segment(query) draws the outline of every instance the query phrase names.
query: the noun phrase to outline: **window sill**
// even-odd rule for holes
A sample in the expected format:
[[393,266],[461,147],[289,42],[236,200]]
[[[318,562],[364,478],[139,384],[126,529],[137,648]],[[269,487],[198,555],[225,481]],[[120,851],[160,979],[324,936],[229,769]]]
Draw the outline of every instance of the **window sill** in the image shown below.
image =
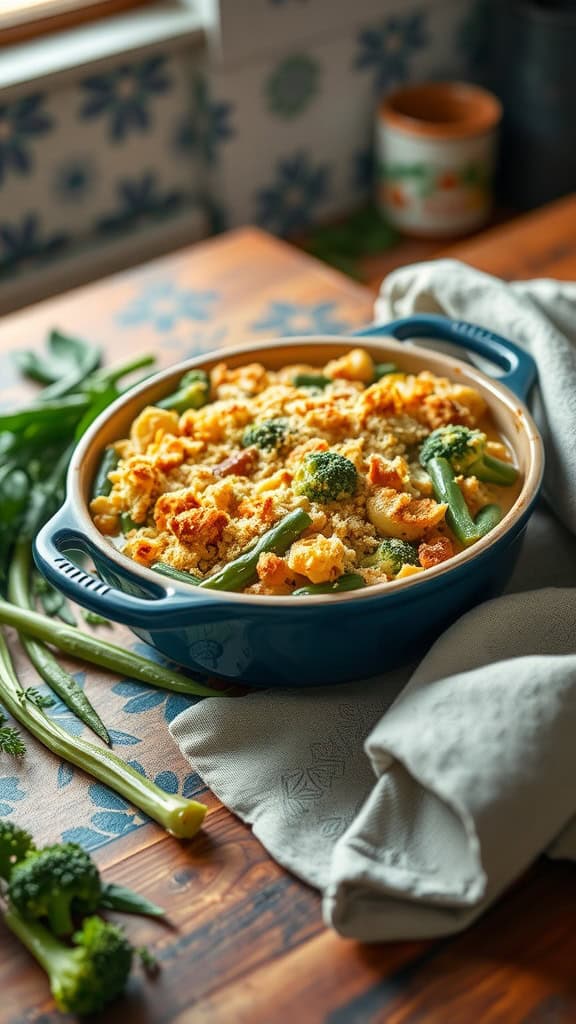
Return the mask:
[[177,0],[173,2],[131,10],[127,13],[0,49],[0,90],[4,99],[6,93],[21,91],[23,86],[37,86],[49,80],[52,85],[92,66],[102,66],[125,53],[141,53],[156,46],[168,43],[179,47],[204,46],[206,37],[205,22],[194,0]]

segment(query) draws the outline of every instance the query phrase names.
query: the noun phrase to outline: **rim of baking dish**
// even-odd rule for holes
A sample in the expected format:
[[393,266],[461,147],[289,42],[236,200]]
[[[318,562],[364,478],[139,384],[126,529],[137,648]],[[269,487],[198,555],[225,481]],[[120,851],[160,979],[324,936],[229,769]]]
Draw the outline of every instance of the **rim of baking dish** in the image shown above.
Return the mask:
[[[296,347],[339,347],[347,349],[359,347],[397,355],[408,354],[422,357],[422,370],[434,368],[428,364],[438,363],[447,378],[465,377],[466,381],[479,384],[497,404],[503,404],[514,418],[517,433],[526,435],[530,453],[529,462],[521,490],[514,503],[497,526],[473,545],[437,566],[410,577],[372,585],[349,592],[297,597],[298,604],[322,605],[395,596],[418,586],[422,587],[460,568],[497,544],[535,500],[541,485],[544,467],[543,442],[535,423],[524,402],[496,379],[489,376],[474,365],[441,352],[387,336],[298,336],[221,349],[185,360],[154,374],[122,396],[100,414],[80,441],[72,456],[67,479],[67,502],[72,502],[75,515],[81,519],[80,527],[95,547],[101,549],[108,559],[147,584],[162,588],[168,594],[175,592],[190,596],[191,602],[210,600],[263,606],[296,607],[293,595],[261,595],[204,589],[162,576],[125,555],[94,526],[81,485],[84,459],[95,443],[105,424],[123,408],[148,392],[195,367],[211,366],[225,360]],[[517,457],[517,448],[512,437],[507,439]]]

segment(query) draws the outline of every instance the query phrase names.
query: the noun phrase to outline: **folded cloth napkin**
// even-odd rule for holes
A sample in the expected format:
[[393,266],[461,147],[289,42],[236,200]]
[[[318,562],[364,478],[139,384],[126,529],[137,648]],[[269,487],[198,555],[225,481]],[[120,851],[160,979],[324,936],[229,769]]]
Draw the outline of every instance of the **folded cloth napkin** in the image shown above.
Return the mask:
[[428,937],[456,932],[471,923],[541,852],[576,859],[576,409],[576,285],[543,280],[510,285],[453,261],[439,261],[396,270],[385,282],[375,308],[379,322],[416,312],[437,312],[478,323],[516,341],[535,356],[541,377],[534,410],[546,442],[545,501],[532,519],[521,559],[506,594],[467,613],[437,640],[420,665],[383,675],[380,679],[332,688],[259,692],[237,699],[208,699],[181,714],[171,725],[172,735],[188,759],[223,803],[248,823],[272,856],[296,875],[322,890],[324,920],[342,934],[366,941]]

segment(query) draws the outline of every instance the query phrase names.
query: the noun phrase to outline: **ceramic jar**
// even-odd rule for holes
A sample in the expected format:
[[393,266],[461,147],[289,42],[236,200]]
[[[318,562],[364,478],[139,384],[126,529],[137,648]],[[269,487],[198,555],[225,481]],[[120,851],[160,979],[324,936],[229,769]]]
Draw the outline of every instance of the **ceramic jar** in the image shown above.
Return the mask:
[[492,185],[498,125],[501,117],[501,106],[496,97],[484,89],[464,83],[432,82],[404,87],[386,97],[381,105],[377,121],[378,183],[380,206],[387,219],[404,233],[427,237],[446,237],[462,235],[482,226],[488,218],[491,206]]

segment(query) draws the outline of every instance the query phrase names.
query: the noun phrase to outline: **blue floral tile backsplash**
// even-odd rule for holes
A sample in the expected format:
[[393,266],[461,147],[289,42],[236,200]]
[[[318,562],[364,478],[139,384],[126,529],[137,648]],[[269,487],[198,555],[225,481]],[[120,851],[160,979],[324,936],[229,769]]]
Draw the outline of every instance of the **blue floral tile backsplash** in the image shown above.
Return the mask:
[[370,197],[374,165],[372,145],[376,98],[385,90],[410,79],[465,75],[467,60],[465,23],[469,23],[474,0],[361,0],[352,4],[321,0],[219,0],[223,46],[219,57],[178,46],[123,58],[102,70],[86,69],[64,86],[31,90],[0,104],[0,285],[64,256],[107,245],[118,238],[176,223],[191,210],[202,210],[212,231],[251,222],[282,236],[346,212]]

